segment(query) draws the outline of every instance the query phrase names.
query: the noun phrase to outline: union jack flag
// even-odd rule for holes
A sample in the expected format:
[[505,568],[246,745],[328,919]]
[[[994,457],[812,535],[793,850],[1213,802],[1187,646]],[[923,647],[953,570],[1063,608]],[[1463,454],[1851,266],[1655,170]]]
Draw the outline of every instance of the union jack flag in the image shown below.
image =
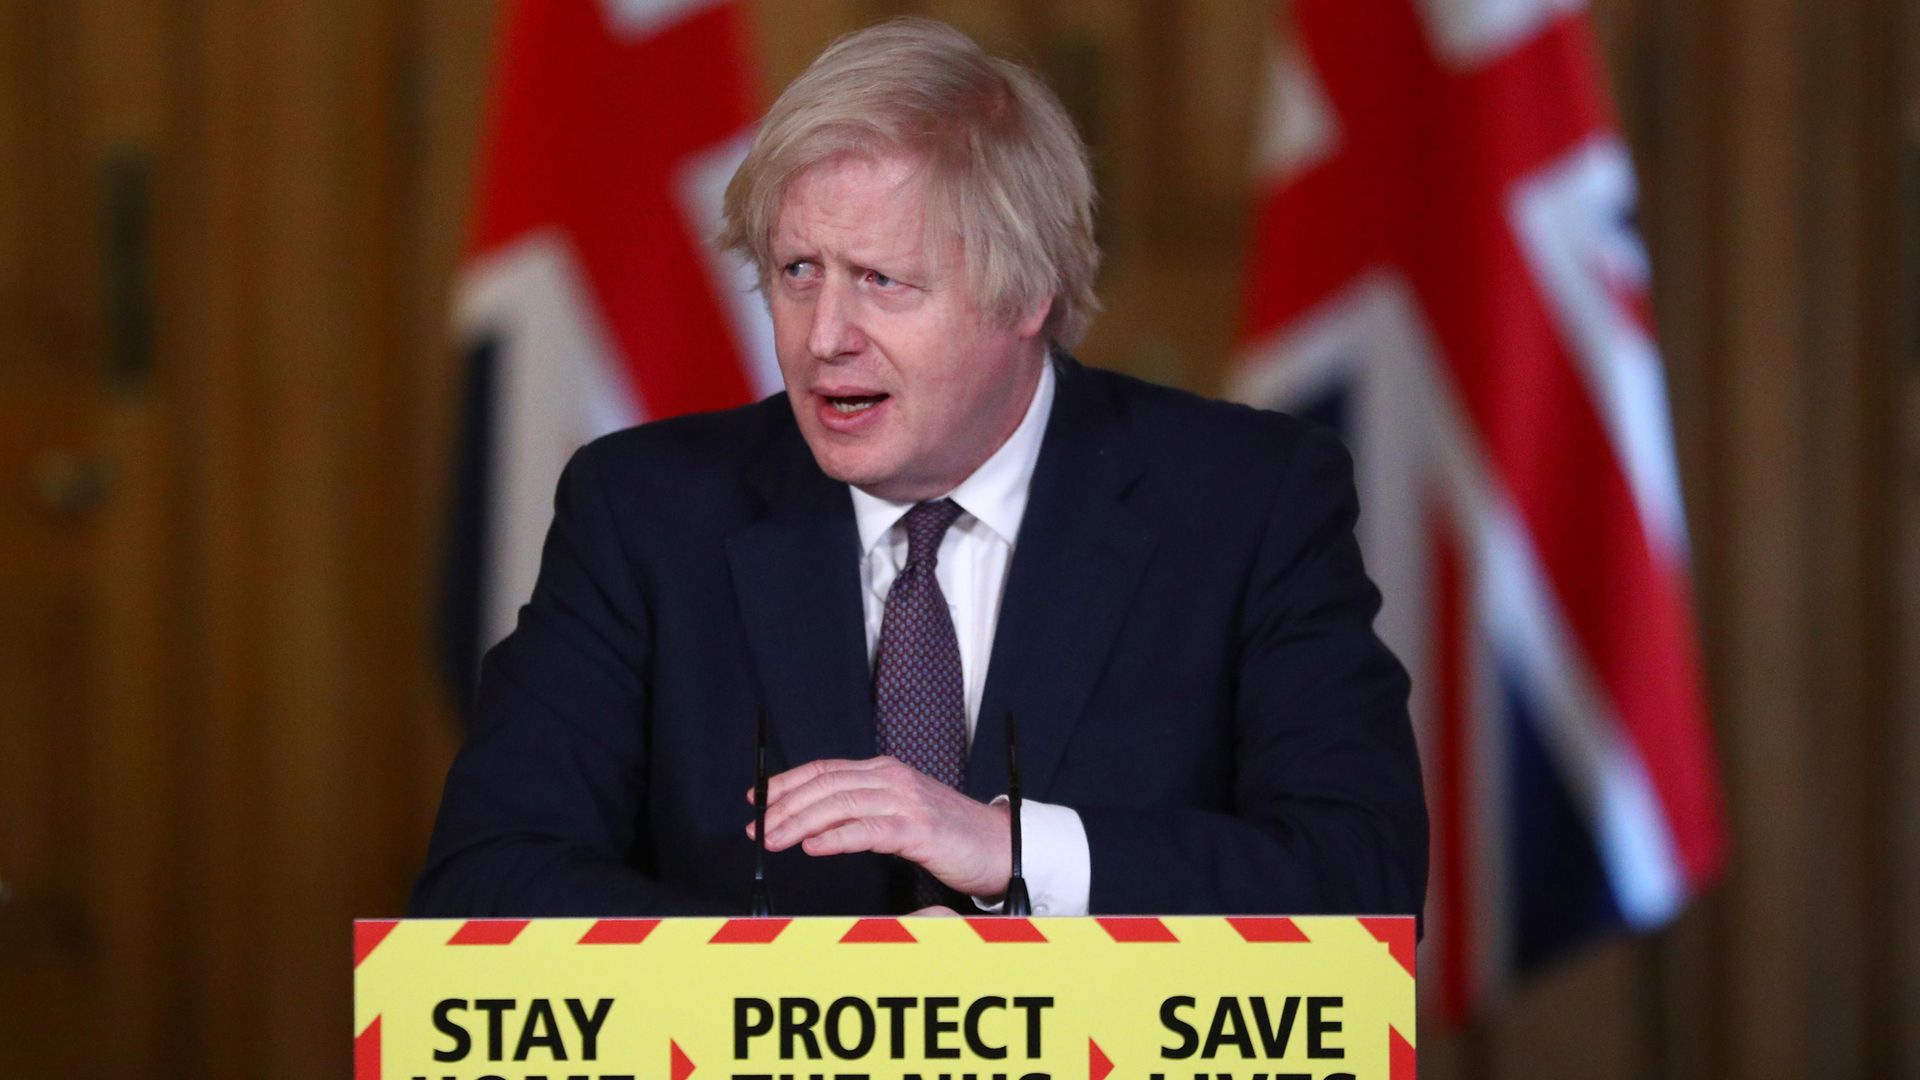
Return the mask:
[[1649,318],[1647,256],[1634,228],[1634,170],[1609,113],[1586,17],[1576,0],[1298,0],[1279,32],[1270,77],[1235,396],[1313,416],[1339,429],[1353,447],[1364,509],[1360,539],[1385,598],[1379,629],[1412,671],[1434,836],[1421,983],[1443,1018],[1458,1021],[1520,974],[1610,929],[1658,927],[1719,874],[1726,856],[1722,811],[1691,610],[1687,538],[1661,364]]
[[470,693],[479,655],[510,631],[531,589],[559,472],[574,449],[599,435],[649,419],[733,406],[779,388],[769,326],[753,288],[752,271],[712,249],[725,184],[750,144],[754,115],[742,16],[734,3],[713,0],[520,0],[504,12],[488,129],[481,153],[473,232],[456,303],[459,336],[470,356],[443,624],[443,658],[453,687]]

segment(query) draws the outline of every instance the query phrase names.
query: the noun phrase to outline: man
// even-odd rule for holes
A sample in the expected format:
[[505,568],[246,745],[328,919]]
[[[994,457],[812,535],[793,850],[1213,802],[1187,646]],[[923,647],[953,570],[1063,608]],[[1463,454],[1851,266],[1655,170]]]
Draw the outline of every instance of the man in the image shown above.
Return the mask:
[[765,814],[773,901],[778,914],[972,909],[997,903],[1010,881],[1005,718],[1018,717],[1028,878],[1037,912],[1417,912],[1425,889],[1426,827],[1402,670],[1370,630],[1379,597],[1360,566],[1349,461],[1332,438],[1279,415],[1219,404],[1081,366],[1054,347],[1077,342],[1094,310],[1093,193],[1083,147],[1057,100],[1033,77],[938,23],[899,19],[836,42],[777,101],[727,193],[725,242],[759,266],[787,393],[744,409],[641,426],[584,447],[563,475],[538,583],[514,633],[486,657],[471,734],[452,769],[414,912],[424,915],[744,914],[750,878],[755,717],[766,711],[776,763]]

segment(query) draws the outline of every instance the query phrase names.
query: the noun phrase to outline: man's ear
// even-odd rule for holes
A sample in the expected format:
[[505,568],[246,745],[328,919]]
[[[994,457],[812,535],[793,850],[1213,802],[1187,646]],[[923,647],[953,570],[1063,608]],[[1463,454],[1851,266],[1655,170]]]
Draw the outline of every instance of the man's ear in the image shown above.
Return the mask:
[[1054,297],[1047,297],[1033,308],[1021,315],[1013,327],[1020,337],[1029,339],[1037,337],[1046,323],[1054,301]]

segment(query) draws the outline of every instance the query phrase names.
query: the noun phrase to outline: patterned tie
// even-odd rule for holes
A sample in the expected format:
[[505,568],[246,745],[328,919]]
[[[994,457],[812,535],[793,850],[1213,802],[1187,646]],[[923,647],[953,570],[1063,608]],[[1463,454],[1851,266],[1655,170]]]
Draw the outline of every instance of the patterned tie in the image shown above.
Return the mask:
[[[942,536],[963,511],[951,499],[918,504],[902,518],[908,537],[908,559],[895,578],[886,597],[875,662],[875,690],[878,749],[948,786],[959,788],[963,783],[967,741],[964,684],[955,629],[935,573]],[[943,902],[941,885],[923,871],[913,874],[914,900],[921,907]]]

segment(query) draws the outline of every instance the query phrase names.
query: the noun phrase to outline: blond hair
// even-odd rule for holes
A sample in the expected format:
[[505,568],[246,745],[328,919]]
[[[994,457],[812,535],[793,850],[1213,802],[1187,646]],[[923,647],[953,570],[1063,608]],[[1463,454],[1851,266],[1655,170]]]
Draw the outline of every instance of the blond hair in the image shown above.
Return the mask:
[[1044,334],[1063,346],[1077,345],[1099,307],[1093,288],[1100,255],[1092,234],[1094,191],[1085,147],[1060,101],[1026,68],[988,54],[962,32],[929,19],[899,17],[842,37],[827,48],[776,100],[725,193],[721,246],[754,262],[763,286],[773,272],[771,242],[785,190],[804,170],[838,156],[903,152],[918,161],[928,187],[930,208],[958,237],[974,296],[985,314],[1006,326],[1050,299]]

